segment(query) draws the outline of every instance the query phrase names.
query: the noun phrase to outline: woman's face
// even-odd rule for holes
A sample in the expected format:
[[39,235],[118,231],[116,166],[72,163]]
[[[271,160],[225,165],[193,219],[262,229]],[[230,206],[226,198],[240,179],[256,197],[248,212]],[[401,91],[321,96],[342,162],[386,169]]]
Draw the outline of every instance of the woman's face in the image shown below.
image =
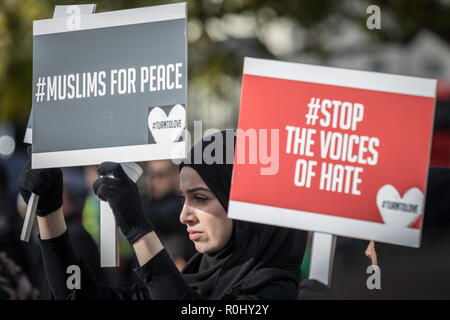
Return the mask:
[[180,221],[187,226],[189,237],[194,243],[197,251],[204,253],[214,253],[222,249],[228,242],[232,233],[232,220],[227,217],[226,212],[216,197],[198,173],[192,168],[188,166],[184,166],[181,171],[180,176],[180,194],[185,200],[183,208],[180,217]]

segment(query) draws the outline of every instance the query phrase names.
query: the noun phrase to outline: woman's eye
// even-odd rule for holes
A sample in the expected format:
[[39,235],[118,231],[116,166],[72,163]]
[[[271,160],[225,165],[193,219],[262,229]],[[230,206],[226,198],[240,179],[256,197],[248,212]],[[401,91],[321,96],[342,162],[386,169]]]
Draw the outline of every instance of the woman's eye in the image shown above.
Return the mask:
[[195,199],[197,202],[204,202],[208,199],[203,197],[197,196],[196,196]]

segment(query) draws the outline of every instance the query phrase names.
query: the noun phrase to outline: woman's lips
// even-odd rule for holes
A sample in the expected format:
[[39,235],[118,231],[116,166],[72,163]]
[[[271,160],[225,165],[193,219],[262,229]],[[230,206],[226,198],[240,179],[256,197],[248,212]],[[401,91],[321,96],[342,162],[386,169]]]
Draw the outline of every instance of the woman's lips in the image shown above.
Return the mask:
[[195,231],[191,231],[190,230],[189,235],[190,240],[194,241],[201,237],[202,233],[202,232]]

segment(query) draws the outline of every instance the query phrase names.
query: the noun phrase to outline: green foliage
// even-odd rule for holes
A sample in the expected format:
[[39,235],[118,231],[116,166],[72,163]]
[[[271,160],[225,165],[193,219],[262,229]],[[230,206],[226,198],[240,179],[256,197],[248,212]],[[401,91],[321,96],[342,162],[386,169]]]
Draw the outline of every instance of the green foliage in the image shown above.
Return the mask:
[[[238,39],[231,36],[218,40],[205,30],[210,22],[221,23],[221,19],[232,14],[249,15],[255,18],[256,23],[255,30],[260,31],[270,22],[282,17],[294,22],[306,32],[303,45],[296,52],[312,52],[325,58],[329,53],[319,34],[324,33],[332,34],[338,30],[344,18],[356,23],[376,41],[387,41],[406,42],[420,29],[424,27],[430,29],[442,38],[450,42],[450,10],[449,1],[411,0],[379,0],[365,3],[357,0],[334,1],[330,0],[312,0],[308,1],[290,0],[198,0],[188,2],[188,17],[199,25],[200,36],[189,44],[189,74],[190,88],[201,88],[209,95],[233,104],[237,103],[238,96],[230,100],[230,87],[223,81],[224,77],[239,81],[242,70],[242,56],[247,55],[268,58],[274,58],[261,38],[261,31],[252,37]],[[0,5],[0,120],[8,120],[23,126],[27,120],[31,105],[32,49],[32,20],[51,18],[55,5],[98,3],[96,12],[101,12],[169,3],[179,1],[111,0],[86,1],[10,0],[1,0]],[[366,29],[367,14],[365,10],[368,4],[377,4],[382,10],[382,31],[370,31]],[[321,26],[324,21],[328,22],[325,27]],[[237,106],[232,107],[237,111]],[[233,118],[231,123],[237,119]]]

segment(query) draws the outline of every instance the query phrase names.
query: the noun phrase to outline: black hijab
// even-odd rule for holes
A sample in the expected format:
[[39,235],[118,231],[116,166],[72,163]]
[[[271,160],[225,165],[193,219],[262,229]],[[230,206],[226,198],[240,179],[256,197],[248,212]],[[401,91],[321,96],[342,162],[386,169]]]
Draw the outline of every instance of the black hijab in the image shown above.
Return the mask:
[[[182,272],[186,280],[194,291],[203,297],[214,299],[224,299],[257,295],[260,290],[266,287],[273,281],[289,284],[289,288],[296,290],[281,289],[266,298],[272,299],[283,298],[295,299],[297,294],[297,288],[300,277],[300,266],[306,245],[307,232],[241,221],[233,220],[233,229],[231,239],[224,248],[213,254],[205,254],[197,253],[187,264]],[[234,130],[225,130],[209,136],[198,142],[191,150],[186,159],[180,166],[180,170],[187,165],[196,170],[227,211],[230,191],[233,165],[229,160],[233,160],[235,136]],[[212,162],[202,157],[197,156],[207,150],[215,160]]]

